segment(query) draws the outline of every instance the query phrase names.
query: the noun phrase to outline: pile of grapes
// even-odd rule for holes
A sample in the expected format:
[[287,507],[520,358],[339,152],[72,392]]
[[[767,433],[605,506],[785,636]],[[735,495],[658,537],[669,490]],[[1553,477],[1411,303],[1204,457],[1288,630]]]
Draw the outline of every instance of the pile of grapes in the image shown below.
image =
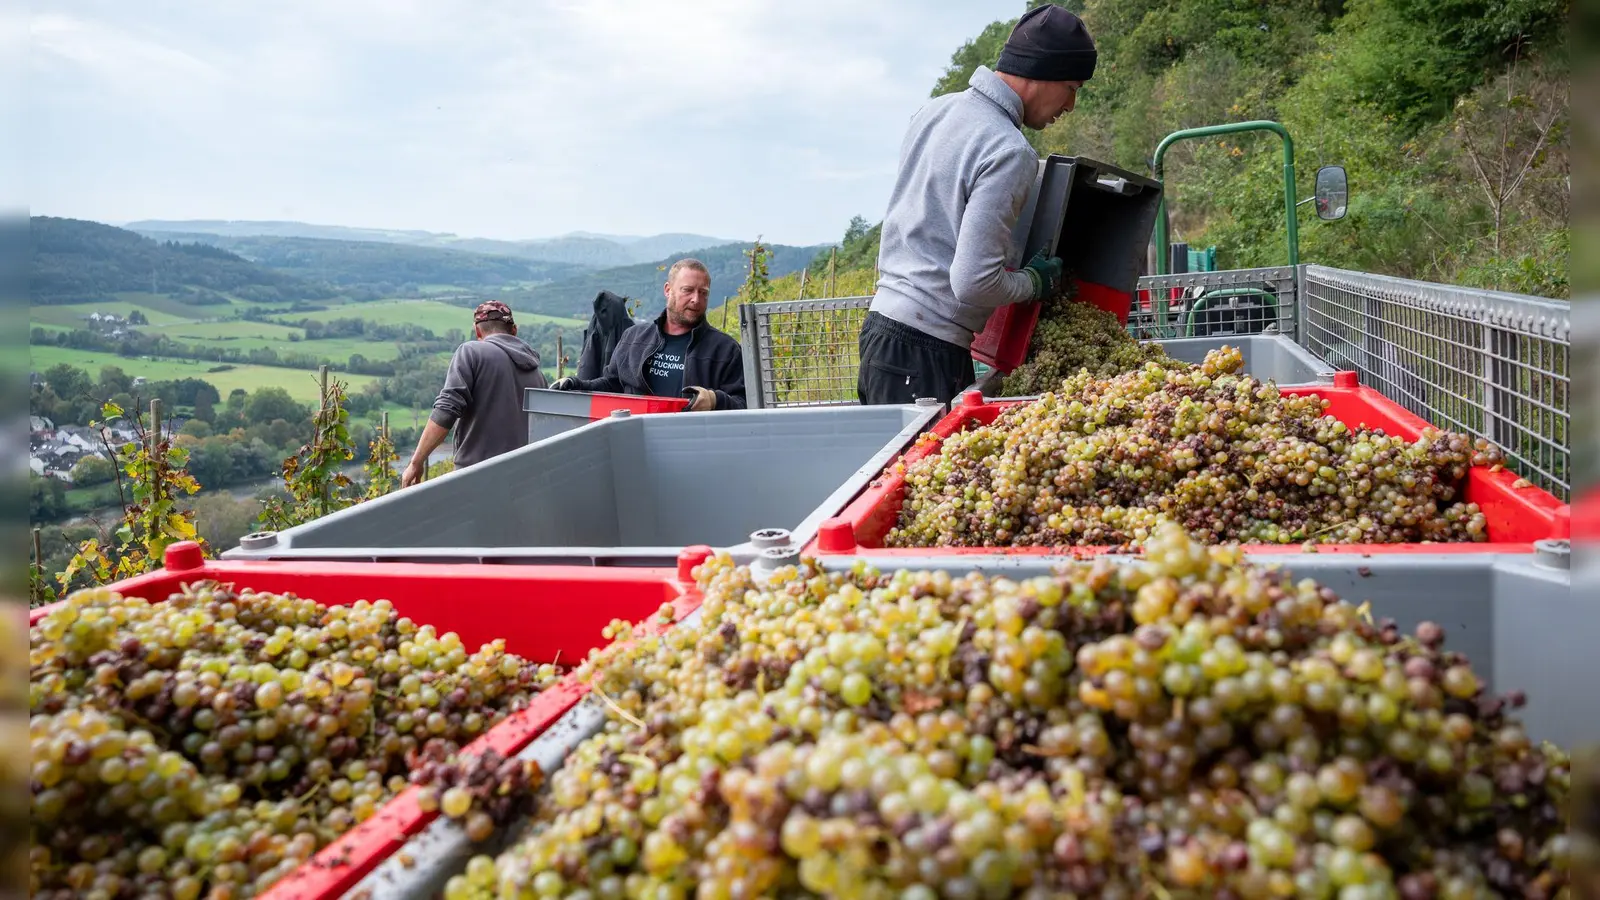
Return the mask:
[[5,717],[0,723],[0,877],[6,885],[22,885],[27,877],[27,861],[29,754],[26,737],[26,674],[28,649],[25,639],[27,628],[27,608],[19,602],[0,602],[0,712]]
[[998,396],[1019,396],[1034,395],[1057,389],[1062,381],[1085,370],[1096,376],[1111,376],[1137,369],[1152,361],[1179,368],[1189,365],[1171,359],[1159,344],[1137,342],[1113,314],[1089,304],[1075,301],[1070,294],[1044,300],[1029,347],[1027,361],[1004,377]]
[[459,749],[551,684],[561,673],[505,652],[500,640],[471,653],[456,636],[399,616],[387,600],[332,607],[290,595],[243,592],[215,583],[199,583],[159,604],[98,589],[77,592],[31,627],[29,696],[32,771],[31,897],[103,899],[143,897],[222,900],[256,895],[378,809],[425,760],[450,760]]
[[1322,543],[1469,542],[1487,540],[1486,521],[1477,505],[1460,500],[1470,466],[1500,464],[1504,457],[1496,447],[1461,434],[1430,431],[1415,442],[1344,424],[1326,413],[1328,401],[1312,396],[1285,397],[1274,385],[1240,373],[1243,360],[1235,347],[1212,350],[1200,366],[1151,364],[1110,378],[1079,371],[1036,399],[1005,410],[991,425],[969,429],[944,440],[940,451],[905,467],[906,490],[898,521],[884,540],[891,547],[1129,545],[1143,541],[1162,517],[1177,522],[1203,542]]
[[915,571],[822,573],[811,567],[782,569],[763,585],[722,557],[701,566],[706,598],[699,621],[597,653],[581,667],[614,712],[550,777],[534,818],[499,857],[478,856],[446,885],[445,900],[501,898],[958,898],[1044,897],[1389,900],[1556,896],[1571,849],[1561,814],[1571,781],[1568,761],[1552,748],[1536,746],[1509,712],[1521,699],[1489,697],[1466,660],[1442,647],[1442,629],[1426,622],[1408,636],[1314,583],[1239,565],[1237,548],[1200,546],[1169,524],[1150,541],[1147,564],[1080,563],[1056,576],[1021,580]]

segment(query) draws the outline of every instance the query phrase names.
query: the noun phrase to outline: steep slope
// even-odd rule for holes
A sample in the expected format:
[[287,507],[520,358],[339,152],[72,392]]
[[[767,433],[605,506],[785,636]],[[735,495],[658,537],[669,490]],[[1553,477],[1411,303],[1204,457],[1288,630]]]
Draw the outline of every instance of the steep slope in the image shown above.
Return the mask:
[[[1065,0],[1056,3],[1082,15],[1098,46],[1099,62],[1074,111],[1030,138],[1041,153],[1079,154],[1145,173],[1156,144],[1173,130],[1265,118],[1283,123],[1295,139],[1300,198],[1311,195],[1312,172],[1321,164],[1345,165],[1351,186],[1348,217],[1341,222],[1323,223],[1305,206],[1299,211],[1301,260],[1407,277],[1567,297],[1570,102],[1564,25],[1571,5],[1560,0],[1529,0],[1511,4],[1466,0]],[[1279,144],[1271,135],[1251,134],[1177,144],[1166,159],[1166,190],[1174,239],[1215,246],[1224,268],[1283,264],[1285,226]],[[932,94],[962,90],[976,65],[993,65],[1015,19],[993,23],[956,51]],[[1017,15],[1043,1],[1018,2]]]

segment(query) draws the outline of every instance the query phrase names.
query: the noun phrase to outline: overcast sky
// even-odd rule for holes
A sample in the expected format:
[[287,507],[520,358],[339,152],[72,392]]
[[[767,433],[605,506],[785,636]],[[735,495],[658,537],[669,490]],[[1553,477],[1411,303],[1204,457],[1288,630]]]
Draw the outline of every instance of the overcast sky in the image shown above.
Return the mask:
[[853,214],[881,219],[903,128],[957,48],[989,22],[1021,14],[1023,0],[277,0],[60,0],[32,7],[28,139],[31,212],[119,223],[142,218],[294,219],[313,223],[430,230],[499,238],[545,237],[577,230],[629,234],[681,231],[798,244],[837,240]]

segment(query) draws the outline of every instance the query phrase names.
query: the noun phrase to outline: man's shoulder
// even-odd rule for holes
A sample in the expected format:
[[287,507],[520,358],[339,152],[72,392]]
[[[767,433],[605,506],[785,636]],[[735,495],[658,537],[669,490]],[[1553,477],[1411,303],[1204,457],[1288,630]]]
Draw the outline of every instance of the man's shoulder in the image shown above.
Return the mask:
[[635,323],[624,330],[619,339],[619,347],[623,344],[640,343],[646,341],[657,328],[656,323],[652,322]]
[[739,350],[740,346],[737,340],[713,326],[708,321],[698,343],[704,348],[723,350]]
[[916,130],[922,132],[923,140],[948,150],[966,146],[968,154],[976,149],[982,156],[993,156],[1019,154],[1037,158],[1037,153],[1024,134],[995,103],[970,88],[963,91],[941,96],[924,107],[916,124]]

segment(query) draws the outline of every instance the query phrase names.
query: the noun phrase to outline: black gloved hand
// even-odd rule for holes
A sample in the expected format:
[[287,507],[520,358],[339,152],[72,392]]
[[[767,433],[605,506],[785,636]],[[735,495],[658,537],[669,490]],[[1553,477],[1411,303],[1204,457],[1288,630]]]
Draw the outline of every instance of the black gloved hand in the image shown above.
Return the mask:
[[696,386],[684,388],[681,393],[692,401],[685,411],[710,411],[715,410],[717,401],[715,392],[705,388]]
[[1057,292],[1063,275],[1064,263],[1059,257],[1046,257],[1043,251],[1039,251],[1027,264],[1024,268],[1033,282],[1034,291],[1033,299],[1037,301],[1053,295]]
[[577,386],[577,380],[573,375],[559,379],[548,386],[551,390],[565,391],[574,390]]

